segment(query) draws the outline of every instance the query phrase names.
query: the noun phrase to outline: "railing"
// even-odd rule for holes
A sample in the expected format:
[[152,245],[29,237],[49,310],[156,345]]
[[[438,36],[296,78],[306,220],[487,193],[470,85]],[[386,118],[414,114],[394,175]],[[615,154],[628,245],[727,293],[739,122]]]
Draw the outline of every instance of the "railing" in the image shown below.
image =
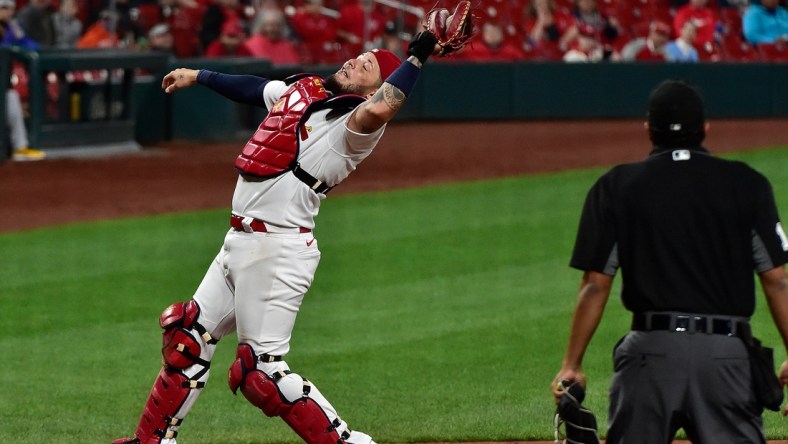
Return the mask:
[[[389,7],[398,11],[398,24],[397,29],[399,30],[404,29],[402,25],[405,21],[404,14],[410,14],[416,17],[419,22],[424,18],[425,12],[423,8],[410,5],[401,1],[393,0],[373,0],[375,3]],[[411,39],[412,35],[400,31],[399,34],[400,38],[407,41]]]
[[160,54],[133,52],[122,50],[61,50],[43,50],[36,52],[13,49],[13,58],[20,61],[26,66],[29,78],[29,112],[28,130],[31,146],[38,148],[54,148],[128,142],[134,140],[134,114],[131,90],[136,76],[145,72],[157,72],[167,66],[170,57]]
[[425,12],[421,7],[412,6],[403,2],[394,0],[374,0],[374,2],[386,6],[399,10],[403,12],[412,14],[416,16],[419,20],[423,19]]

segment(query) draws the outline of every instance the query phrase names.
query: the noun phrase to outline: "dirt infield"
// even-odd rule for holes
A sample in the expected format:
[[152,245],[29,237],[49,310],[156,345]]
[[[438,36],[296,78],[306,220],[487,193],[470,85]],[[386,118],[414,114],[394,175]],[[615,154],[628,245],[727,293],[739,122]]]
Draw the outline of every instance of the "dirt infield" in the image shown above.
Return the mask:
[[[61,158],[32,163],[6,162],[0,165],[0,233],[75,222],[203,209],[229,207],[236,176],[231,164],[243,143],[210,144],[185,142],[172,142],[146,148],[140,153],[88,158]],[[535,122],[395,123],[390,125],[374,154],[332,194],[378,190],[572,169],[590,166],[603,166],[644,158],[650,147],[641,121],[606,121],[560,122]],[[765,146],[788,145],[788,120],[761,121],[714,121],[706,143],[716,153]]]

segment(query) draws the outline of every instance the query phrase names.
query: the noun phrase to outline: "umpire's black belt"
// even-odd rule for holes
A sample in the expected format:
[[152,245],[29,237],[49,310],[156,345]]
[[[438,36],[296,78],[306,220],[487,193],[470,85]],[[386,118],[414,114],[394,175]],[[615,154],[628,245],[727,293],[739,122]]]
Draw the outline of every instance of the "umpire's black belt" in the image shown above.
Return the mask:
[[698,333],[727,335],[746,338],[750,336],[751,332],[748,320],[742,317],[663,312],[646,312],[642,313],[634,313],[632,321],[632,330],[645,331],[663,331],[682,332],[691,334]]

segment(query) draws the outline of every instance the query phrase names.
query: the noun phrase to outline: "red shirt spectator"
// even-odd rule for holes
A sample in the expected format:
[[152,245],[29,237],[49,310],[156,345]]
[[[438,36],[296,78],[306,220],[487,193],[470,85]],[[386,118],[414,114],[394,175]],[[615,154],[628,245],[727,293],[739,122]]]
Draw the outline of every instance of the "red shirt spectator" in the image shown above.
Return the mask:
[[270,60],[274,64],[289,64],[291,65],[299,63],[299,56],[295,44],[286,38],[287,31],[283,13],[277,9],[261,9],[258,14],[252,36],[243,43],[252,55]]
[[640,61],[644,62],[655,61],[665,61],[665,56],[664,47],[670,41],[672,29],[667,23],[660,21],[652,21],[649,26],[649,32],[648,36],[635,39],[630,42],[621,49],[621,59],[625,61]]
[[500,24],[493,22],[486,22],[482,25],[481,36],[481,41],[472,47],[467,48],[458,54],[458,59],[475,62],[512,61],[524,60],[525,56],[522,50],[511,42],[507,42],[504,37],[504,30]]
[[553,0],[531,0],[525,10],[523,23],[524,39],[546,58],[554,60],[560,59],[562,55],[559,44],[561,38],[567,30],[575,26],[575,19],[571,15],[559,10]]
[[599,33],[593,26],[587,25],[579,25],[574,39],[569,43],[567,51],[563,54],[563,61],[571,63],[575,63],[580,62],[585,63],[589,62],[593,63],[601,61],[605,56],[602,43],[598,40]]
[[344,61],[338,51],[336,19],[324,13],[323,0],[305,0],[303,7],[297,11],[290,21],[293,30],[301,41],[304,49],[302,63],[307,64],[334,63]]
[[367,13],[359,0],[352,0],[345,4],[340,10],[340,15],[337,21],[338,31],[338,35],[345,47],[346,53],[357,54],[361,53],[365,37],[368,42],[373,42],[371,46],[379,46],[385,27],[385,18],[377,11],[373,7],[370,11],[367,19]]
[[218,38],[209,44],[205,51],[205,57],[238,57],[253,56],[249,50],[243,43],[246,35],[242,27],[239,20],[231,20],[225,22],[222,28],[221,33]]
[[598,0],[575,0],[575,6],[572,13],[575,19],[575,25],[566,31],[562,36],[560,40],[560,46],[565,49],[575,40],[583,27],[592,27],[595,31],[595,37],[600,43],[606,47],[617,47],[624,42],[624,31],[617,18],[609,16],[601,12],[598,6]]
[[200,41],[205,49],[218,38],[225,22],[244,19],[243,9],[240,0],[215,0],[215,3],[209,5],[204,11],[202,18],[202,24],[199,30]]
[[706,44],[714,42],[718,18],[714,11],[707,6],[707,0],[690,0],[690,2],[677,10],[674,19],[673,26],[675,35],[680,35],[684,23],[688,21],[692,21],[696,27],[697,35],[693,43],[697,47],[701,47]]
[[197,57],[202,55],[203,49],[198,34],[195,30],[200,29],[203,18],[203,13],[205,8],[201,3],[194,0],[160,0],[166,21],[170,25],[170,30],[173,36],[174,44],[173,49],[176,57],[183,58]]

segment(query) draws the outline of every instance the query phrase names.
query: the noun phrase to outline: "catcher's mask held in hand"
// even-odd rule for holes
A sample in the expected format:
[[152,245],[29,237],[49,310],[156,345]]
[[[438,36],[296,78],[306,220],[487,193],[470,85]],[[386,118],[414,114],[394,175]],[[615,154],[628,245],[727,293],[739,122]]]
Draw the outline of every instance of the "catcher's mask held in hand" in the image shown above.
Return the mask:
[[446,56],[458,51],[467,45],[476,34],[476,28],[474,25],[474,16],[470,1],[464,0],[459,2],[452,12],[445,8],[435,8],[429,11],[425,16],[423,24],[424,29],[435,35],[442,49],[438,56]]
[[[560,384],[564,392],[559,401],[554,420],[555,438],[555,443],[582,444],[599,444],[599,438],[597,430],[597,423],[594,415],[590,410],[583,408],[581,404],[585,396],[585,388],[578,383],[573,383],[570,385],[565,381],[561,381]],[[564,427],[564,433],[560,432],[562,424]]]

